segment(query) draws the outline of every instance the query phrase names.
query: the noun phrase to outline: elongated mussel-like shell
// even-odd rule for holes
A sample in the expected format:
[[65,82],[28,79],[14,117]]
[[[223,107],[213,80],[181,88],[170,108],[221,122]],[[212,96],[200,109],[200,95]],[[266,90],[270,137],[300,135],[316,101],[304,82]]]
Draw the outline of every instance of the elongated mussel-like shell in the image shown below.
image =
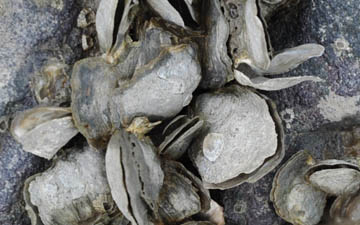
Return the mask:
[[202,177],[206,187],[224,189],[233,187],[247,181],[254,182],[259,179],[273,169],[281,160],[284,154],[283,141],[283,134],[279,118],[273,105],[268,103],[266,99],[248,89],[242,88],[236,85],[233,85],[215,92],[200,95],[196,100],[194,110],[195,114],[205,121],[203,130],[192,146],[190,156]]
[[140,140],[134,135],[123,130],[118,130],[113,135],[109,143],[106,154],[106,172],[112,195],[118,207],[125,217],[134,225],[145,225],[150,224],[151,215],[156,217],[158,209],[158,202],[160,190],[163,184],[164,176],[160,163],[160,160],[156,154],[155,148],[152,144],[149,139]]
[[[101,223],[110,225],[110,222],[115,220],[125,225],[129,222],[123,219],[114,202],[111,196],[109,187],[106,180],[105,167],[105,161],[103,153],[97,152],[87,146],[82,149],[73,148],[71,153],[56,160],[51,168],[44,172],[31,177],[26,181],[24,189],[24,199],[27,204],[26,208],[31,219],[32,225],[51,225],[55,224],[64,225],[74,224],[75,225],[85,224],[93,225]],[[91,166],[88,165],[91,161]]]
[[311,155],[304,151],[300,151],[292,156],[277,172],[274,178],[273,185],[271,192],[270,198],[274,205],[276,213],[285,220],[294,224],[315,225],[321,220],[326,203],[326,193],[316,189],[305,181],[304,176],[308,168],[314,164],[315,162]]
[[47,159],[51,159],[56,153],[59,150],[72,138],[79,132],[74,125],[71,115],[71,111],[69,108],[51,107],[35,107],[37,108],[30,109],[17,114],[11,125],[10,129],[13,136],[17,141],[23,145],[23,149],[28,152]]
[[164,130],[163,134],[166,135],[165,140],[160,144],[159,149],[159,153],[170,159],[174,160],[178,159],[185,153],[189,146],[192,140],[199,132],[203,125],[203,121],[199,117],[195,117],[191,119],[183,115],[180,115],[173,120]]
[[346,194],[351,193],[356,191],[360,184],[360,169],[358,165],[350,163],[340,160],[324,160],[309,168],[305,174],[305,178],[315,187],[331,195],[337,196]]

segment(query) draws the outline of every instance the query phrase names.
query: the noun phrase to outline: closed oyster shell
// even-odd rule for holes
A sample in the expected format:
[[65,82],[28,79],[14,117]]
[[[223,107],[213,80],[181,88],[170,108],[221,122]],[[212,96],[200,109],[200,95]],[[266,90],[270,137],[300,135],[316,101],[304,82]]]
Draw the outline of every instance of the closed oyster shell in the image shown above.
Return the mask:
[[202,79],[200,85],[201,88],[208,89],[213,89],[222,87],[225,83],[233,78],[233,73],[231,68],[232,64],[230,57],[228,56],[227,47],[226,43],[229,37],[229,27],[227,22],[221,10],[220,3],[218,0],[211,0],[207,1],[203,1],[202,8],[202,19],[206,33],[205,39],[200,41],[200,45],[202,52]]
[[310,154],[304,151],[300,151],[292,156],[277,172],[274,178],[273,185],[270,196],[271,201],[273,202],[276,213],[285,220],[293,224],[316,225],[321,220],[326,203],[326,193],[316,189],[309,184],[306,183],[304,176],[308,168],[315,163],[315,161]]
[[[152,212],[156,217],[158,209],[158,201],[160,190],[163,184],[164,175],[160,165],[160,161],[155,152],[154,147],[148,139],[141,141],[134,135],[122,130],[118,130],[113,135],[109,143],[106,154],[106,168],[108,181],[110,186],[112,195],[118,207],[125,217],[134,225],[143,225],[150,224],[150,217]],[[148,209],[153,210],[150,213]]]
[[104,149],[106,146],[111,134],[112,128],[112,124],[110,118],[110,110],[108,104],[112,91],[117,85],[117,78],[118,74],[115,66],[107,63],[101,58],[97,57],[93,58],[87,58],[79,61],[74,65],[71,83],[72,87],[72,102],[71,107],[75,124],[81,134],[85,136],[89,144],[98,149]]
[[11,125],[10,129],[14,139],[23,145],[23,149],[28,152],[47,159],[51,159],[66,143],[78,133],[78,131],[74,125],[71,115],[71,111],[69,108],[51,107],[35,107],[37,108],[30,109],[17,114]]
[[346,194],[338,197],[334,202],[331,207],[330,212],[330,220],[329,224],[332,225],[355,225],[360,224],[360,191],[358,191],[358,192]]
[[202,128],[203,124],[203,120],[197,117],[191,119],[186,117],[187,116],[180,115],[173,120],[164,130],[164,132],[166,135],[165,140],[160,144],[159,149],[159,153],[170,159],[174,159],[174,160],[178,159],[183,155],[190,145],[191,142],[195,136],[199,133],[198,131]]
[[195,141],[190,153],[190,157],[194,163],[203,179],[206,188],[211,188],[226,189],[247,181],[254,182],[259,179],[275,167],[281,160],[284,154],[283,141],[283,133],[279,122],[279,118],[273,105],[261,96],[249,90],[234,85],[212,93],[201,94],[196,100],[194,112],[205,121],[204,127],[199,137]]
[[210,207],[210,196],[209,191],[204,188],[200,180],[193,175],[183,166],[179,162],[165,160],[161,163],[165,174],[164,184],[161,190],[159,198],[159,213],[160,217],[165,224],[176,222],[182,221],[182,220],[198,213],[201,211],[206,212]]
[[358,165],[350,163],[340,160],[324,160],[309,168],[305,175],[306,179],[314,186],[319,189],[331,195],[337,196],[341,195],[355,192],[360,184],[360,169]]
[[[99,224],[97,222],[112,221],[112,215],[118,214],[115,204],[111,197],[109,187],[106,180],[104,161],[104,155],[87,147],[83,149],[75,149],[67,156],[60,158],[46,171],[29,178],[26,182],[24,190],[24,198],[27,204],[26,208],[32,220],[32,225],[50,225],[57,224],[62,225],[75,224]],[[127,224],[127,221],[123,220],[123,225]],[[93,163],[89,168],[89,162]],[[120,220],[117,215],[115,219]],[[111,224],[110,222],[103,224]]]
[[149,63],[144,66],[137,69],[132,79],[129,83],[122,86],[114,90],[114,94],[111,100],[111,107],[112,121],[116,124],[122,124],[128,127],[133,118],[141,116],[148,117],[150,121],[157,121],[174,116],[180,112],[183,107],[189,104],[192,97],[192,93],[197,87],[201,79],[200,70],[200,66],[197,60],[196,49],[190,45],[184,44],[164,49],[159,56]]

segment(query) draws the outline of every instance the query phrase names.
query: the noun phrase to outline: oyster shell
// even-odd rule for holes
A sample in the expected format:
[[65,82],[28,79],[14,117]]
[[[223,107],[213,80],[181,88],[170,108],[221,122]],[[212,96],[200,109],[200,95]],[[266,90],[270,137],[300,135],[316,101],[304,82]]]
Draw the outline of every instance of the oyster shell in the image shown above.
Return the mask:
[[215,225],[213,223],[205,221],[192,221],[184,223],[181,225]]
[[42,104],[46,104],[54,106],[58,106],[64,103],[70,102],[71,95],[70,84],[70,79],[67,73],[69,68],[66,64],[55,58],[50,58],[47,62],[38,73],[33,77],[31,84],[35,97],[38,103]]
[[[109,143],[106,154],[106,165],[107,177],[111,190],[112,195],[118,207],[125,217],[134,225],[143,225],[150,224],[150,216],[157,216],[158,206],[158,201],[160,190],[163,184],[164,175],[160,165],[160,161],[156,154],[154,148],[148,139],[141,141],[134,135],[122,130],[118,130],[113,135]],[[152,212],[148,210],[149,208]]]
[[233,187],[247,181],[250,182],[255,182],[274,168],[281,160],[284,155],[282,127],[279,118],[273,105],[261,96],[247,89],[242,88],[236,85],[233,85],[213,93],[206,93],[199,96],[196,100],[194,112],[205,121],[204,127],[199,137],[195,141],[191,149],[190,157],[197,168],[203,180],[205,187],[223,189]]
[[141,68],[137,69],[133,77],[129,83],[115,89],[111,101],[111,108],[112,120],[116,123],[120,123],[127,127],[132,119],[139,116],[145,116],[151,121],[156,121],[175,116],[180,112],[183,107],[189,104],[192,98],[192,93],[197,87],[201,79],[200,70],[200,66],[197,60],[196,49],[190,45],[184,44],[164,49],[159,56],[152,61]]
[[85,136],[89,144],[99,149],[104,149],[110,137],[112,130],[112,124],[110,118],[110,110],[108,104],[113,89],[115,89],[117,85],[117,80],[118,74],[115,66],[112,65],[105,62],[102,58],[97,57],[95,58],[87,58],[79,61],[74,65],[71,83],[72,87],[72,100],[71,107],[75,124],[81,134]]
[[270,198],[274,205],[276,213],[285,220],[294,224],[315,225],[319,223],[323,213],[326,203],[326,193],[316,189],[309,184],[306,183],[304,176],[308,168],[315,163],[315,161],[310,154],[304,151],[300,151],[292,156],[277,172],[274,178],[273,185],[270,196]]
[[[57,224],[61,225],[76,224],[84,224],[85,220],[87,224],[97,224],[102,221],[111,220],[113,214],[118,214],[115,204],[111,197],[109,187],[106,180],[104,161],[104,157],[102,153],[94,151],[87,146],[82,149],[72,149],[72,153],[64,157],[60,158],[46,171],[40,174],[35,175],[27,180],[24,190],[24,198],[27,204],[26,208],[32,220],[32,225],[50,225]],[[93,163],[89,168],[88,164],[89,162]],[[123,219],[123,225],[128,224]],[[119,219],[119,215],[112,219]],[[110,222],[103,224],[111,224]]]
[[199,131],[202,127],[204,121],[199,118],[200,117],[195,117],[191,119],[183,115],[178,116],[172,121],[169,124],[164,130],[163,135],[166,135],[165,140],[160,144],[159,149],[159,153],[170,159],[174,159],[174,160],[178,159],[183,155],[190,145],[193,138],[198,135]]
[[338,197],[332,205],[330,211],[330,218],[331,222],[328,224],[335,225],[355,225],[360,224],[360,193],[359,191],[357,192],[344,195]]
[[339,160],[324,160],[309,168],[304,177],[315,187],[331,195],[337,196],[349,193],[355,192],[360,184],[360,169],[357,165],[349,163],[345,161]]
[[200,41],[200,44],[202,52],[202,79],[200,85],[201,88],[207,89],[212,88],[212,89],[221,87],[229,80],[233,79],[232,64],[230,57],[228,56],[226,44],[229,36],[229,29],[228,24],[221,10],[220,3],[218,0],[211,0],[207,1],[203,1],[202,8],[202,19],[206,33],[205,39]]
[[202,219],[207,220],[217,225],[225,225],[224,210],[218,203],[213,200],[211,200],[210,205],[210,209],[206,212],[199,215]]
[[23,145],[23,149],[28,152],[47,159],[51,159],[66,143],[78,133],[78,131],[74,125],[71,115],[71,111],[70,108],[51,107],[37,107],[22,112],[16,115],[16,116],[12,122],[10,130],[14,139]]
[[162,220],[165,224],[169,224],[181,221],[194,215],[201,211],[205,212],[210,209],[210,194],[202,185],[201,181],[193,175],[183,166],[179,162],[164,160],[162,163],[162,167],[165,173],[164,184],[161,190],[159,198],[159,214]]

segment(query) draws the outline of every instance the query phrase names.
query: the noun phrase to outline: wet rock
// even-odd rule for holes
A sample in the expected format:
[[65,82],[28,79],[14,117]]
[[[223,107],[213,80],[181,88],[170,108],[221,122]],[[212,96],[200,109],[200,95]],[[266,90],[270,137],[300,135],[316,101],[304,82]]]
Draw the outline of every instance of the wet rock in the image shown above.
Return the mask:
[[25,180],[30,176],[45,169],[44,164],[45,160],[24,151],[19,143],[16,142],[9,133],[0,134],[0,212],[0,224],[5,225],[26,225],[30,224],[30,220],[28,218],[22,198],[22,190]]

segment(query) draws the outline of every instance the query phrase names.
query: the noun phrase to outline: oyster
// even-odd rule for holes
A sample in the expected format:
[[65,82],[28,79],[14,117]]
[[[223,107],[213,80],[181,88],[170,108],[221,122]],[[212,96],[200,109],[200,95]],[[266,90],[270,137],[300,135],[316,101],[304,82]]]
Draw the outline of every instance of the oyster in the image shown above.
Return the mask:
[[156,121],[175,116],[181,111],[183,107],[188,105],[192,98],[192,93],[197,87],[201,79],[200,70],[200,66],[197,60],[196,49],[190,45],[186,44],[182,44],[173,47],[169,47],[163,50],[159,56],[149,63],[142,67],[136,70],[130,82],[116,89],[111,99],[111,109],[112,119],[115,123],[119,122],[125,126],[128,126],[132,119],[139,116],[146,116],[151,121]]
[[[117,209],[115,204],[110,195],[110,189],[107,184],[104,163],[104,155],[91,149],[87,146],[82,149],[71,149],[72,153],[64,157],[58,158],[51,168],[40,174],[35,175],[27,180],[24,190],[24,198],[27,204],[26,208],[32,220],[32,225],[50,225],[57,224],[61,225],[76,224],[98,224],[107,220],[121,219],[121,215]],[[129,224],[123,218],[121,225]],[[89,168],[88,164],[89,162],[93,163]],[[102,224],[112,224],[110,222]]]
[[215,225],[213,223],[205,221],[189,221],[191,222],[187,222],[181,225]]
[[173,121],[170,122],[168,126],[164,130],[162,134],[166,136],[164,141],[160,144],[159,149],[159,153],[170,159],[174,159],[174,160],[178,159],[183,155],[190,145],[192,140],[199,132],[203,125],[203,121],[199,117],[195,117],[191,119],[183,115],[181,115],[176,117]]
[[46,64],[42,68],[39,73],[34,76],[31,83],[34,94],[36,99],[38,103],[42,104],[46,104],[56,106],[66,103],[70,102],[71,93],[70,86],[70,79],[67,73],[69,69],[69,66],[59,60],[54,58],[48,60]]
[[101,149],[105,148],[112,131],[112,124],[109,115],[110,115],[110,111],[108,103],[113,90],[117,84],[117,75],[116,68],[110,64],[106,63],[102,58],[87,58],[77,62],[74,66],[71,83],[72,87],[72,100],[71,107],[75,124],[81,134],[85,136],[90,144],[96,148]]
[[213,200],[211,200],[210,205],[210,209],[206,212],[199,215],[201,218],[209,221],[217,225],[225,225],[224,210],[218,203]]
[[338,197],[332,205],[330,211],[330,218],[331,222],[328,224],[333,225],[355,225],[360,224],[360,191],[357,191],[357,192],[344,195]]
[[205,187],[223,189],[233,187],[247,181],[250,182],[255,182],[274,168],[281,160],[284,154],[283,141],[283,134],[279,118],[273,105],[261,96],[247,89],[242,88],[236,85],[233,85],[213,93],[206,93],[199,96],[196,100],[194,110],[195,114],[205,121],[204,127],[199,136],[195,141],[191,149],[190,157],[197,168],[203,180]]
[[106,166],[107,178],[111,189],[111,193],[118,207],[125,217],[134,225],[143,225],[150,224],[151,216],[156,218],[158,210],[158,200],[161,188],[163,184],[164,175],[160,165],[160,161],[156,154],[154,148],[148,138],[141,141],[134,135],[122,130],[117,130],[112,137],[107,148],[106,157]]
[[355,192],[360,184],[360,169],[358,165],[352,164],[345,161],[339,160],[326,160],[320,162],[313,166],[306,172],[305,177],[313,186],[331,195],[339,196],[340,195],[347,194],[347,192]]
[[17,114],[13,121],[12,120],[10,131],[15,140],[22,144],[25,151],[50,160],[66,143],[78,133],[78,131],[75,127],[71,115],[71,111],[69,108],[49,107],[36,107]]
[[231,67],[232,62],[228,55],[227,50],[226,44],[229,36],[229,30],[227,22],[221,10],[220,3],[218,0],[211,0],[207,1],[203,1],[202,14],[203,15],[202,19],[206,33],[204,40],[202,39],[199,44],[200,44],[202,52],[202,79],[199,87],[206,89],[213,88],[218,88],[222,87],[225,83],[233,78],[233,72]]
[[300,151],[291,157],[277,172],[274,178],[273,185],[271,192],[270,198],[274,205],[277,214],[285,220],[293,224],[310,225],[315,225],[319,223],[324,211],[326,203],[326,193],[316,189],[309,184],[307,184],[304,178],[307,169],[316,162],[315,161],[310,154],[304,151]]
[[165,173],[164,184],[160,192],[159,201],[159,213],[162,220],[166,224],[170,224],[181,221],[194,215],[200,212],[200,211],[205,212],[210,209],[210,194],[202,185],[201,181],[193,175],[184,167],[179,162],[163,160],[162,167]]

